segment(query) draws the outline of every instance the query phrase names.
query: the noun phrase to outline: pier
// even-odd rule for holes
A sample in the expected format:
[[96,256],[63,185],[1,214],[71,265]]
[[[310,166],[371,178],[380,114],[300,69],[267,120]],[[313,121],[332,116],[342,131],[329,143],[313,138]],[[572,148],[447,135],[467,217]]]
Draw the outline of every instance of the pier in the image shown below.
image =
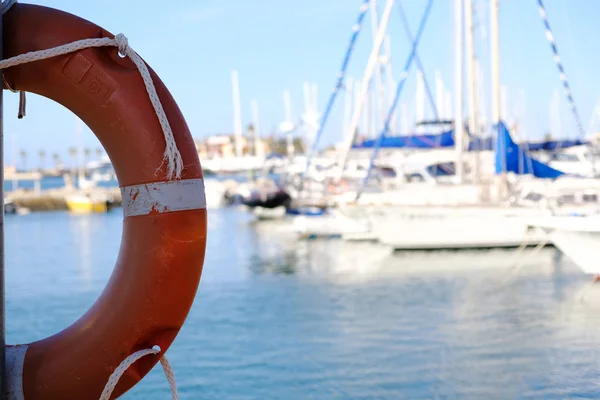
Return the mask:
[[42,211],[55,211],[68,210],[66,199],[67,196],[81,194],[108,194],[113,200],[113,206],[121,206],[122,200],[120,189],[117,187],[104,188],[98,187],[89,190],[64,188],[48,189],[38,193],[32,190],[28,190],[20,189],[13,192],[7,193],[7,199],[12,200],[17,207],[26,208],[33,212]]

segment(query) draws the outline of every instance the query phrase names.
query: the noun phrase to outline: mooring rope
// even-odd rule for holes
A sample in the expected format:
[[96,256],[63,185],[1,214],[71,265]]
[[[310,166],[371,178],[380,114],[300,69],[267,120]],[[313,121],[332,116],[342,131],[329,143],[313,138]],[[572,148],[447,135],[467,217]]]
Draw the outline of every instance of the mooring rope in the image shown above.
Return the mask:
[[[159,354],[161,351],[160,347],[154,346],[153,348],[141,350],[135,352],[122,361],[118,367],[113,372],[110,376],[99,399],[100,400],[109,400],[113,391],[121,377],[130,366],[138,360],[146,356]],[[173,370],[165,355],[159,359],[170,386],[171,394],[173,400],[178,400],[177,388]]]
[[[117,47],[120,55],[129,57],[136,66],[143,80],[150,100],[163,131],[166,146],[165,149],[163,162],[167,161],[167,175],[168,179],[177,179],[181,178],[183,163],[181,155],[176,145],[172,130],[155,88],[151,75],[146,64],[138,54],[129,46],[127,38],[122,34],[118,34],[113,38],[94,38],[79,40],[49,49],[30,52],[12,57],[4,60],[0,60],[0,69],[4,69],[23,64],[46,59],[70,53],[88,48],[104,47],[109,46]],[[23,97],[21,94],[20,116],[25,114]]]

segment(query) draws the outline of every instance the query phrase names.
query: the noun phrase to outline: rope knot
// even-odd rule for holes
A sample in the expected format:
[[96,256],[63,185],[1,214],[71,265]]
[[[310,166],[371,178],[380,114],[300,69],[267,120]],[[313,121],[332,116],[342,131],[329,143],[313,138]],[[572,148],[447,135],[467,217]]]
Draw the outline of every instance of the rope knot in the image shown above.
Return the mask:
[[129,49],[127,37],[124,34],[120,33],[116,35],[114,39],[117,45],[119,53],[123,56],[127,55],[128,49]]

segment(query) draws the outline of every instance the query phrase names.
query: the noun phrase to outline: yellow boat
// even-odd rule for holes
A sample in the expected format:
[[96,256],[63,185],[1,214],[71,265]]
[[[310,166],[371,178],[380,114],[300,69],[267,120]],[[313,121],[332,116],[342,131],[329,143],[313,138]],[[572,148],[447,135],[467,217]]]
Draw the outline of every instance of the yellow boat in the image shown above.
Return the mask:
[[67,196],[65,199],[68,208],[70,212],[77,213],[103,213],[108,211],[110,202],[106,196],[93,196],[89,194],[80,194],[76,195]]

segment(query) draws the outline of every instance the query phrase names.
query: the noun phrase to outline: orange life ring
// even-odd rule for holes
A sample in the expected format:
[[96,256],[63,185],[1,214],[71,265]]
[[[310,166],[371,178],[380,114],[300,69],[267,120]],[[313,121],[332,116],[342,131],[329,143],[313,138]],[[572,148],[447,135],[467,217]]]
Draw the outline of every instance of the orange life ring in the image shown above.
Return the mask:
[[[115,368],[133,352],[158,345],[165,353],[180,330],[192,305],[200,280],[205,254],[207,221],[202,170],[193,140],[183,116],[171,95],[155,73],[150,71],[159,98],[169,122],[184,165],[180,180],[170,180],[162,164],[165,147],[162,130],[140,74],[129,58],[121,58],[116,47],[101,47],[81,50],[68,54],[9,68],[4,71],[6,88],[35,93],[54,100],[71,110],[87,124],[96,135],[112,161],[122,191],[124,216],[121,248],[115,268],[105,289],[92,307],[68,328],[50,337],[26,345],[6,346],[8,384],[11,398],[32,399],[87,399],[99,397],[107,380]],[[92,23],[70,14],[46,7],[15,3],[3,17],[4,58],[53,47],[88,38],[114,38],[112,34]],[[111,398],[119,397],[142,379],[160,359],[160,355],[152,355],[135,362],[120,380]]]

